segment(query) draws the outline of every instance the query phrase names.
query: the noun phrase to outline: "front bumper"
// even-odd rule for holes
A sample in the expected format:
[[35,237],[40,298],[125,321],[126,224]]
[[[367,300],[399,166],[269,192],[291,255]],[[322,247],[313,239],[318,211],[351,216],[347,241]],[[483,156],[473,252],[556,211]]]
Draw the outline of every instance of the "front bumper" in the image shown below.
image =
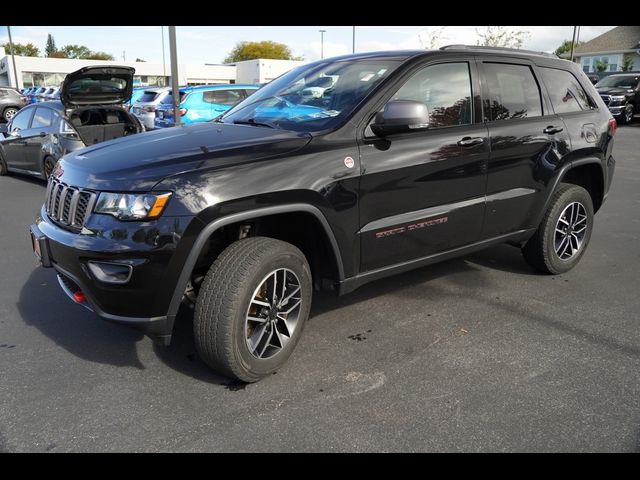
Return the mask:
[[[173,326],[174,314],[169,314],[169,306],[180,272],[181,255],[175,255],[179,243],[189,243],[190,236],[187,231],[192,217],[164,217],[150,222],[122,222],[108,215],[92,215],[85,226],[84,234],[79,234],[63,229],[49,219],[43,207],[35,224],[31,226],[31,234],[38,244],[43,266],[56,269],[63,291],[75,301],[93,311],[103,319],[135,328],[164,343],[168,342]],[[104,283],[97,279],[88,267],[89,261],[119,263],[133,266],[131,277],[125,284]],[[78,291],[82,292],[83,301],[79,302],[73,295]]]

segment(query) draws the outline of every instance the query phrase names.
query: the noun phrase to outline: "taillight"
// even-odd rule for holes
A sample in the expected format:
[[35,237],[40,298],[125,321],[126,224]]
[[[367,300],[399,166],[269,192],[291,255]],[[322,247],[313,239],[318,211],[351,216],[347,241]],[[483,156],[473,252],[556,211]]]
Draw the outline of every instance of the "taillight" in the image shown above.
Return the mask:
[[608,128],[609,134],[611,137],[615,136],[615,135],[617,131],[617,122],[615,118],[611,118],[608,123]]
[[180,116],[182,116],[186,115],[187,111],[187,109],[183,108],[182,108],[178,111],[180,112]]

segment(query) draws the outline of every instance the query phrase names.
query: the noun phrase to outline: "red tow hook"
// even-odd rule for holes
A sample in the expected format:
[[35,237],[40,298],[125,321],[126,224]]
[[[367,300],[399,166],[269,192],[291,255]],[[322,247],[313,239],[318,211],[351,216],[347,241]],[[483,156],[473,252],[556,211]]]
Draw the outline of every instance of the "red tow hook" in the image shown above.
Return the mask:
[[73,298],[76,303],[81,304],[85,302],[86,301],[86,297],[85,294],[81,291],[77,291],[73,294]]

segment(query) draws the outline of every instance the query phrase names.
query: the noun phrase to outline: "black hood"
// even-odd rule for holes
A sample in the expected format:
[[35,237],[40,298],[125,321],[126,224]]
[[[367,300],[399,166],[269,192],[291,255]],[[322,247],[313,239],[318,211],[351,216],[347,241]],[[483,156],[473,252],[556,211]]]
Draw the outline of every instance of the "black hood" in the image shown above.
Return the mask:
[[149,191],[157,183],[168,176],[198,169],[216,168],[268,158],[289,153],[302,147],[310,141],[311,135],[263,127],[207,122],[193,125],[157,130],[101,143],[66,155],[60,161],[61,170],[60,179],[67,184],[96,190],[115,191]]

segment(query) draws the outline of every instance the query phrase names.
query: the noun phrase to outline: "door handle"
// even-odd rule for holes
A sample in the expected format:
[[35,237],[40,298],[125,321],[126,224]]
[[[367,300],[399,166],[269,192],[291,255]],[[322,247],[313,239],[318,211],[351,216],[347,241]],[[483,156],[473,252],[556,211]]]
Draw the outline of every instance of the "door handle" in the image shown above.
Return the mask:
[[555,134],[563,131],[563,127],[553,126],[547,126],[543,131],[543,133],[550,134]]
[[40,132],[38,136],[41,137],[46,137],[47,135],[47,133],[45,132]]
[[480,137],[465,137],[456,143],[462,147],[466,147],[483,144],[484,142],[484,138]]

